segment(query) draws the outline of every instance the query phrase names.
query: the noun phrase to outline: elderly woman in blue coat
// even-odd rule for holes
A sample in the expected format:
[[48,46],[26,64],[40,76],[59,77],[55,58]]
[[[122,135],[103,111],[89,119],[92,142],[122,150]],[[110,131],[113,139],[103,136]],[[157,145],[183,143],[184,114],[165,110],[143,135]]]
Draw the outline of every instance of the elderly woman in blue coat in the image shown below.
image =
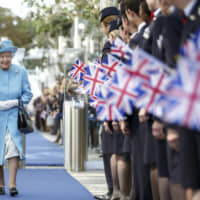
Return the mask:
[[11,64],[12,58],[18,48],[13,46],[11,40],[6,40],[1,42],[0,43],[0,193],[1,195],[5,194],[5,187],[3,166],[5,160],[8,160],[9,176],[9,191],[11,196],[17,195],[18,193],[16,186],[16,178],[18,166],[18,162],[20,159],[24,159],[23,150],[23,140],[22,133],[18,129],[17,123],[18,117],[18,101],[20,98],[25,106],[31,101],[32,95],[27,73],[24,67],[19,66]]

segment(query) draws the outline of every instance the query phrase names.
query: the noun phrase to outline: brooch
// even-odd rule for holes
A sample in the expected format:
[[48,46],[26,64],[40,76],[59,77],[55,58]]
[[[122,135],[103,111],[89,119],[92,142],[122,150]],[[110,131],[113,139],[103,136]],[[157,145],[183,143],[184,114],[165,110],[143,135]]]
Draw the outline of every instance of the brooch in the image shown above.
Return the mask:
[[15,70],[15,72],[14,70],[15,74],[19,73],[19,70]]

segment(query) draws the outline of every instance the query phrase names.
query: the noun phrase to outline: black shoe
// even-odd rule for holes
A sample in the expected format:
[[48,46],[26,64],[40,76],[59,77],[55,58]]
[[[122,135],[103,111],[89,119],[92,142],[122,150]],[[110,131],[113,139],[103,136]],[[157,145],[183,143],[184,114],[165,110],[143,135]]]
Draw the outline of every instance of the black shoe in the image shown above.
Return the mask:
[[16,188],[14,187],[13,187],[9,189],[11,197],[12,196],[14,196],[18,194],[18,192]]
[[0,187],[0,195],[5,195],[5,188],[4,187]]
[[95,199],[100,200],[109,200],[111,199],[106,196],[108,195],[97,195],[99,196],[94,196]]
[[104,195],[98,195],[93,197],[96,199],[99,200],[105,200],[105,199]]
[[109,193],[108,191],[106,195],[105,193],[105,199],[107,200],[111,199],[112,195],[112,194],[109,190]]

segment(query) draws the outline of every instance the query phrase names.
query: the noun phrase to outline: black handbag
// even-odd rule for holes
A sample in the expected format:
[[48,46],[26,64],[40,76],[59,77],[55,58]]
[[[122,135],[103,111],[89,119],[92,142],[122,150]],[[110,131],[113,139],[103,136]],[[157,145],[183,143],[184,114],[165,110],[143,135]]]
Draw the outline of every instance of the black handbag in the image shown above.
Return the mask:
[[27,134],[32,133],[34,131],[32,123],[32,121],[25,108],[21,100],[19,100],[18,111],[18,128],[22,133]]

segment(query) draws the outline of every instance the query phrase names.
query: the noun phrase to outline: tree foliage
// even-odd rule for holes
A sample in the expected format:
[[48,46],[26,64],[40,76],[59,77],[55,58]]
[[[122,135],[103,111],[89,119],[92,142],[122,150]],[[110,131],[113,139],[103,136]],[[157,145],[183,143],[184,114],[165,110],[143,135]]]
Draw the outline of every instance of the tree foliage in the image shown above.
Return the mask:
[[90,1],[84,0],[78,1],[74,0],[70,0],[75,4],[75,11],[80,17],[81,18],[86,21],[86,28],[85,33],[87,34],[91,33],[99,28],[100,28],[99,13],[99,0],[88,0]]
[[62,7],[61,5],[61,1],[57,0],[55,0],[55,4],[51,5],[47,5],[43,0],[38,1],[30,0],[24,0],[24,1],[29,3],[33,10],[30,14],[30,19],[31,19],[35,29],[36,34],[35,37],[37,44],[39,47],[43,47],[48,48],[46,47],[58,48],[58,37],[60,36],[64,36],[66,37],[70,35],[70,29],[72,25],[73,18],[71,17],[70,12],[67,7]]
[[0,26],[1,30],[0,33],[0,37],[7,37],[12,40],[15,45],[19,47],[25,47],[32,42],[32,40],[35,34],[34,29],[32,25],[29,21],[25,19],[21,19],[21,18],[17,16],[13,16],[12,12],[9,9],[0,7]]
[[46,37],[55,38],[59,35],[65,36],[69,36],[70,32],[70,28],[71,28],[74,17],[78,15],[79,17],[86,25],[85,34],[90,34],[98,30],[100,26],[99,17],[99,0],[79,0],[81,1],[73,0],[55,0],[53,5],[47,5],[45,0],[25,0],[23,1],[28,2],[31,7],[34,8],[32,14],[31,18],[35,25],[36,33],[38,37],[39,44],[42,46],[45,40],[40,39]]
[[[28,3],[32,10],[29,17],[33,24],[35,29],[35,43],[38,47],[58,49],[59,42],[59,36],[62,36],[70,38],[71,30],[72,24],[73,26],[73,21],[75,16],[79,16],[79,21],[85,24],[83,39],[87,35],[94,36],[95,40],[97,37],[98,39],[103,37],[99,30],[100,26],[99,17],[99,0],[79,0],[81,1],[73,0],[52,0],[53,4],[46,4],[46,0],[24,0],[25,3]],[[57,64],[62,72],[63,67],[61,63],[57,63]],[[58,60],[62,60],[62,55],[57,55],[61,58]]]

